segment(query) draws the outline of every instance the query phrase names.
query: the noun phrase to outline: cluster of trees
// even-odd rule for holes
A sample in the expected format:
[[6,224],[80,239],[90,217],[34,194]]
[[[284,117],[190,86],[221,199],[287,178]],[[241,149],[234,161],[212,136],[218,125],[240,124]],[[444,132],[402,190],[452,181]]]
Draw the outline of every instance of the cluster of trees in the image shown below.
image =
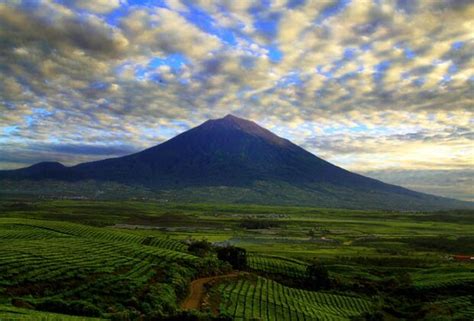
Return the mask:
[[[217,259],[217,255],[213,255],[191,262],[182,262],[178,260],[164,258],[158,263],[152,264],[153,274],[144,284],[138,284],[129,278],[116,273],[78,276],[73,276],[68,279],[58,279],[56,288],[48,290],[48,298],[41,299],[30,297],[12,302],[17,306],[33,308],[42,311],[73,315],[93,317],[102,317],[106,316],[116,321],[135,320],[182,320],[211,321],[224,321],[229,320],[223,317],[216,318],[206,314],[192,313],[177,314],[180,309],[178,303],[185,297],[191,279],[201,275],[209,275],[225,273],[233,268],[230,264]],[[83,290],[75,292],[65,291],[65,289],[72,289],[78,281],[85,286]],[[200,249],[203,244],[195,247]],[[29,288],[26,283],[25,288]]]
[[216,247],[206,240],[197,240],[192,242],[188,247],[188,251],[196,255],[204,258],[209,257],[216,255],[217,259],[221,261],[229,264],[233,269],[240,270],[245,270],[247,267],[247,253],[245,249],[238,247],[232,246]]
[[87,316],[93,317],[97,317],[101,316],[101,311],[96,306],[89,302],[81,300],[67,301],[69,302],[59,299],[46,299],[36,304],[36,308],[40,310],[58,313]]
[[254,220],[248,219],[242,221],[239,226],[246,229],[267,229],[271,228],[278,227],[280,226],[280,222],[273,220]]
[[322,264],[318,262],[313,262],[312,264],[308,265],[306,270],[307,278],[307,287],[313,290],[328,289],[331,285],[331,280],[329,276],[329,272],[327,268]]
[[421,237],[400,239],[400,241],[408,243],[413,248],[418,250],[437,251],[456,254],[462,253],[469,254],[474,253],[474,236],[463,236],[455,239],[447,237]]
[[222,315],[214,316],[213,314],[204,312],[196,311],[176,311],[172,313],[167,315],[163,315],[159,313],[151,313],[144,316],[138,316],[135,314],[128,312],[113,315],[111,321],[129,321],[133,320],[152,321],[231,321],[234,319],[231,317],[226,315]]

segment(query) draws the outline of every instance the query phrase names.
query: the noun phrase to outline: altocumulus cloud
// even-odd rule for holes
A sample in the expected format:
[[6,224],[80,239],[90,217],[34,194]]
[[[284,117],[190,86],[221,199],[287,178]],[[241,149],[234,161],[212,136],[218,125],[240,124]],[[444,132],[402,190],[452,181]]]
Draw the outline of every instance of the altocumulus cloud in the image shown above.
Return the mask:
[[[412,1],[187,1],[173,0],[156,2],[67,0],[11,1],[0,2],[0,148],[2,152],[0,168],[13,168],[44,160],[58,160],[67,164],[125,154],[156,144],[204,120],[231,113],[250,118],[337,164],[428,192],[434,176],[447,177],[451,173],[464,181],[437,180],[438,194],[472,198],[473,177],[468,172],[474,162],[473,140],[474,70],[474,3],[470,1],[426,0]],[[408,179],[415,170],[431,174],[417,176],[418,184]]]

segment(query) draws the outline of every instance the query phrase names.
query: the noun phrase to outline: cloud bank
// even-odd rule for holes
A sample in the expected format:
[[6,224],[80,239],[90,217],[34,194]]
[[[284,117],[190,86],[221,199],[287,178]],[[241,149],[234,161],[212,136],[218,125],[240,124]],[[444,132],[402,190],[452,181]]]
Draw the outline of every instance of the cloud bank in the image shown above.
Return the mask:
[[[464,172],[468,183],[462,185],[446,180],[439,194],[472,198],[474,181],[469,171],[474,163],[473,136],[474,72],[474,4],[470,1],[427,0],[411,1],[193,1],[170,0],[157,2],[64,0],[7,1],[0,3],[0,130],[0,168],[15,168],[46,160],[58,160],[68,164],[124,154],[157,144],[209,118],[217,118],[229,113],[252,119],[336,164],[355,171],[392,173],[406,178],[408,171],[430,171],[444,177],[450,173],[460,178]],[[420,177],[415,189],[427,191],[430,179]]]

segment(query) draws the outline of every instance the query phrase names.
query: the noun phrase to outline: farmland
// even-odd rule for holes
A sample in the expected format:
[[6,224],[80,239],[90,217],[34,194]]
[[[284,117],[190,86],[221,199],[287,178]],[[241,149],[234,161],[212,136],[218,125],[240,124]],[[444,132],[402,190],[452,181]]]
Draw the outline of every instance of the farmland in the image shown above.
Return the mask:
[[221,297],[221,311],[227,312],[237,320],[249,320],[253,319],[272,320],[345,320],[350,317],[358,315],[371,310],[372,302],[355,297],[308,291],[287,287],[270,280],[259,277],[254,280],[242,280],[235,282],[220,285],[218,290]]
[[[474,214],[468,211],[434,212],[394,212],[343,210],[296,207],[196,204],[174,204],[139,201],[4,200],[0,202],[0,320],[269,320],[387,320],[408,319],[431,320],[471,320],[474,316],[474,266],[472,262],[454,260],[453,255],[474,255]],[[238,277],[216,279],[205,284],[206,294],[199,313],[182,311],[181,304],[186,298],[189,284],[195,279],[223,275],[232,273]],[[213,248],[219,249],[231,245],[247,250],[247,267],[238,271],[217,258]],[[204,240],[214,245],[209,249],[196,251],[189,245]]]

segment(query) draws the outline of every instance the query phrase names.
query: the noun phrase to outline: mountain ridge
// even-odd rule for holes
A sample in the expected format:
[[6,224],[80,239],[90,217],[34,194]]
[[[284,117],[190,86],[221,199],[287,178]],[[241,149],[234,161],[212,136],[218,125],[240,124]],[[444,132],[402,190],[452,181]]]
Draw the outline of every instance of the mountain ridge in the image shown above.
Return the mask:
[[[83,163],[68,167],[56,162],[42,162],[23,169],[7,171],[0,171],[0,179],[12,181],[26,180],[45,181],[59,181],[71,183],[86,181],[114,182],[126,186],[141,186],[153,192],[173,191],[181,199],[180,193],[193,193],[200,190],[197,201],[213,201],[216,193],[227,199],[222,187],[227,187],[232,193],[234,202],[251,202],[262,203],[285,198],[287,202],[296,204],[303,203],[324,206],[329,205],[342,207],[395,208],[394,204],[398,202],[405,203],[402,207],[411,207],[405,204],[415,204],[412,208],[424,208],[424,203],[432,205],[426,207],[454,208],[467,206],[464,202],[417,192],[398,186],[389,184],[351,172],[330,163],[320,158],[288,140],[277,135],[253,122],[230,114],[222,118],[209,120],[162,143],[139,152],[125,156]],[[253,197],[249,191],[255,191],[261,198]],[[287,190],[290,198],[278,189]],[[239,193],[247,195],[239,198]]]

